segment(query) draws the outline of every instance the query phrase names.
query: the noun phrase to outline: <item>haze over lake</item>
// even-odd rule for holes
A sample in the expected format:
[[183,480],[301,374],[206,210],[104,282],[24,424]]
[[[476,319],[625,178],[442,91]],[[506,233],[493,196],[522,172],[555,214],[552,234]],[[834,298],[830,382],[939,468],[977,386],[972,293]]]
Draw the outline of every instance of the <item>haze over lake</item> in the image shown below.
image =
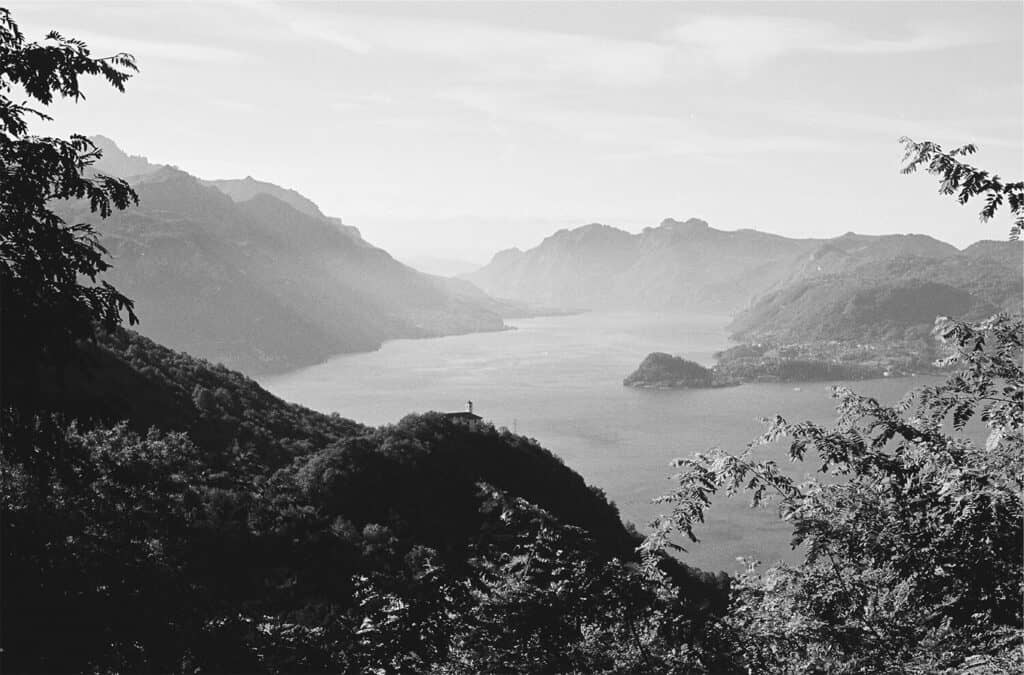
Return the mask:
[[[468,399],[483,418],[536,439],[617,503],[624,517],[642,529],[662,508],[650,501],[670,488],[671,459],[716,446],[738,451],[763,430],[757,419],[777,413],[796,419],[831,420],[834,412],[829,383],[750,384],[718,389],[639,390],[622,386],[622,380],[649,351],[668,351],[711,366],[714,352],[727,346],[726,317],[675,313],[585,313],[579,315],[512,320],[515,330],[420,340],[387,341],[380,351],[339,356],[325,363],[261,381],[274,395],[325,412],[333,412],[369,424],[391,424],[410,412],[463,410]],[[769,511],[751,511],[741,498],[713,507],[698,545],[688,546],[685,562],[708,570],[735,570],[738,556],[754,556],[766,562],[790,555],[787,527]],[[912,388],[935,378],[919,377],[844,383],[888,403],[896,400]],[[764,449],[785,463],[782,448]],[[808,473],[813,465],[792,467],[796,475]]]

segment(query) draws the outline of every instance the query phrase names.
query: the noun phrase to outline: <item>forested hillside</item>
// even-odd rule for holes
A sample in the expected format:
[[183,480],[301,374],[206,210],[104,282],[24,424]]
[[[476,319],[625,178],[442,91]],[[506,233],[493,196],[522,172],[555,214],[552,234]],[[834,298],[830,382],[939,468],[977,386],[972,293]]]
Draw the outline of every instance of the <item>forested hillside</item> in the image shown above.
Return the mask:
[[[150,168],[131,180],[140,203],[99,223],[100,237],[114,264],[108,279],[135,300],[145,335],[178,349],[258,375],[316,363],[336,353],[377,349],[383,340],[503,329],[499,305],[468,285],[422,274],[394,260],[390,255],[362,240],[358,231],[320,213],[316,206],[297,193],[254,180],[205,182],[175,168],[155,166],[135,157],[134,169]],[[85,217],[89,205],[80,202],[60,209],[68,220]],[[126,166],[123,154],[117,151],[110,170]]]
[[1023,293],[1024,246],[1017,242],[980,242],[963,251],[938,257],[902,256],[889,261],[860,265],[835,274],[822,274],[814,278],[795,281],[758,299],[752,306],[739,313],[730,326],[734,339],[747,342],[793,343],[832,340],[851,342],[920,341],[928,337],[936,316],[943,315],[971,319],[983,318],[997,311],[1020,311]]
[[[185,663],[220,672],[336,671],[357,673],[373,667],[422,670],[431,663],[468,659],[470,671],[492,659],[574,671],[600,653],[580,642],[578,623],[612,632],[628,629],[615,614],[624,611],[643,625],[660,611],[653,586],[627,561],[637,561],[638,535],[622,525],[615,505],[539,444],[482,422],[466,423],[435,412],[410,416],[378,430],[285,403],[237,372],[165,348],[128,330],[99,336],[60,371],[46,367],[4,407],[4,611],[7,671],[68,672],[91,668],[176,671]],[[698,573],[663,558],[676,598],[666,600],[679,615],[707,621],[724,609],[725,578]],[[498,623],[491,630],[469,618],[473,611],[493,611],[504,622],[509,582],[520,586],[516,594],[534,594],[537,614],[525,614],[515,629]],[[363,631],[377,622],[381,640],[367,642]],[[548,645],[528,647],[533,636],[551,633]],[[61,636],[61,651],[44,646],[55,634]],[[550,583],[563,605],[544,599]],[[504,656],[491,653],[494,639],[506,645]],[[600,599],[591,595],[598,588],[619,596]],[[393,615],[404,603],[414,614]]]

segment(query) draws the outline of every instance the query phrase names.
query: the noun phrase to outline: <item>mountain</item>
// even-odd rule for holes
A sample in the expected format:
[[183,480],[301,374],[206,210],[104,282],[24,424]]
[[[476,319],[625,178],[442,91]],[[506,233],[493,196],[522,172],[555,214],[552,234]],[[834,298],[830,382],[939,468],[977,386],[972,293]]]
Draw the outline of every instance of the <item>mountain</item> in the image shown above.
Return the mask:
[[154,173],[164,165],[150,163],[146,157],[135,155],[128,155],[110,138],[100,135],[95,135],[89,138],[102,153],[102,158],[93,165],[92,169],[109,175],[125,178],[129,178]]
[[664,220],[659,227],[632,234],[606,225],[592,224],[570,230],[562,229],[528,252],[512,249],[498,253],[485,268],[465,276],[493,296],[562,307],[594,309],[690,307],[726,311],[740,307],[760,288],[765,277],[781,279],[783,272],[772,267],[809,248],[811,244],[751,231],[725,232],[710,228],[704,221],[693,219],[683,222]]
[[730,327],[739,341],[789,343],[835,340],[858,342],[885,342],[926,339],[936,316],[943,315],[961,318],[978,319],[999,311],[1020,312],[1024,289],[1021,272],[1024,267],[1024,250],[1019,242],[988,242],[976,243],[962,252],[936,248],[936,257],[908,256],[843,268],[839,272],[794,281],[766,294],[736,316]]
[[295,190],[285,188],[247,176],[243,179],[207,180],[202,182],[217,189],[230,197],[236,202],[243,202],[261,194],[270,195],[291,206],[296,210],[307,215],[322,218],[326,217],[315,203]]
[[956,248],[922,235],[879,237],[851,234],[831,240],[793,239],[751,230],[721,231],[696,218],[682,221],[668,219],[635,235],[606,225],[592,224],[570,230],[560,230],[529,251],[511,249],[498,253],[485,268],[464,276],[493,296],[556,306],[595,309],[636,308],[653,309],[679,308],[732,313],[746,306],[753,298],[798,278],[806,278],[909,254],[936,256],[956,254]]
[[362,239],[360,231],[356,227],[345,225],[340,218],[325,216],[317,205],[299,192],[247,176],[243,179],[206,180],[202,182],[229,196],[236,203],[249,201],[261,195],[271,196],[287,204],[296,210],[308,216],[329,222],[336,228],[358,240]]
[[[105,277],[135,302],[142,333],[171,347],[257,375],[313,364],[338,353],[376,349],[387,339],[426,337],[505,328],[494,301],[467,282],[430,276],[407,267],[362,239],[357,230],[328,217],[298,193],[255,180],[206,182],[172,167],[161,167],[130,179],[139,196],[139,205],[95,222],[114,265]],[[70,203],[63,213],[68,220],[88,219],[88,204]],[[115,152],[113,164],[96,167],[111,172],[123,163]]]
[[925,235],[914,234],[892,235],[861,235],[850,232],[835,238],[823,241],[808,253],[793,262],[786,282],[838,274],[870,264],[910,257],[941,259],[955,256],[960,252],[954,246]]

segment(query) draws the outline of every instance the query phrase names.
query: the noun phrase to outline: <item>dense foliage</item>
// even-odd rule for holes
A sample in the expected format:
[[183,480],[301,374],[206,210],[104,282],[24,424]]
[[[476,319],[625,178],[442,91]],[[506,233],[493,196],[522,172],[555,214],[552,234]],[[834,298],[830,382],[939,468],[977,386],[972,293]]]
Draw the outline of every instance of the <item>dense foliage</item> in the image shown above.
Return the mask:
[[[938,322],[938,335],[956,349],[949,361],[960,369],[943,384],[918,390],[892,408],[843,388],[836,388],[839,415],[833,427],[771,419],[764,435],[739,456],[718,450],[679,461],[678,488],[662,500],[673,508],[645,545],[652,551],[671,544],[670,532],[679,531],[692,539],[713,494],[749,491],[755,506],[774,498],[781,518],[793,524],[793,544],[804,552],[802,564],[779,565],[760,575],[753,564],[737,582],[728,616],[719,624],[738,663],[760,672],[935,672],[983,663],[993,672],[1010,672],[1024,664],[1019,646],[1022,617],[1024,516],[1024,373],[1021,368],[1024,322],[1001,315],[975,325],[943,319]],[[789,436],[791,460],[801,462],[816,454],[821,477],[798,483],[784,474],[774,462],[757,460],[756,448]],[[987,439],[979,445],[965,429],[975,416],[988,427]]]
[[[607,662],[640,657],[634,642],[623,651],[592,633],[626,629],[608,617],[632,617],[644,651],[668,648],[656,644],[664,630],[691,633],[723,606],[725,578],[711,578],[663,559],[669,585],[652,584],[635,564],[638,537],[622,526],[615,506],[537,443],[483,423],[467,424],[439,414],[410,415],[395,425],[374,429],[281,402],[241,375],[163,348],[140,336],[121,331],[82,348],[91,365],[87,375],[71,367],[65,386],[52,403],[61,413],[7,408],[4,421],[3,568],[5,667],[10,671],[61,672],[80,670],[176,671],[190,666],[219,672],[338,671],[363,672],[371,664],[405,671],[414,666],[387,662],[416,653],[420,669],[447,667],[457,672],[476,672],[485,658],[529,669],[522,658],[583,671],[599,645]],[[552,541],[558,541],[549,577],[522,573],[521,557]],[[537,605],[510,630],[498,613],[510,594]],[[558,624],[561,636],[545,655],[525,647]],[[41,649],[38,642],[53,632],[67,633],[69,648],[58,653]],[[548,601],[570,589],[563,577],[578,585],[576,600],[553,606]],[[488,644],[511,639],[500,658]],[[616,585],[648,589],[634,597]],[[127,620],[141,612],[153,621]],[[577,603],[588,603],[588,620]],[[372,634],[367,621],[381,624]]]
[[691,387],[696,388],[726,386],[734,382],[720,378],[715,371],[704,367],[697,363],[680,357],[661,352],[654,352],[645,357],[637,369],[622,381],[625,386],[653,388]]
[[[6,672],[533,673],[932,672],[978,666],[997,673],[1024,666],[1015,645],[1021,628],[1022,454],[1024,379],[1020,363],[1024,325],[1002,315],[978,325],[944,321],[939,336],[952,345],[961,373],[890,408],[842,389],[837,427],[771,421],[764,443],[789,435],[793,460],[817,453],[830,480],[797,484],[768,462],[717,452],[682,461],[678,489],[664,500],[674,509],[643,545],[606,497],[537,443],[486,424],[429,412],[377,429],[282,402],[239,373],[181,354],[117,327],[130,301],[97,277],[108,266],[90,225],[68,226],[50,210],[51,199],[86,199],[101,217],[128,203],[134,193],[117,179],[82,177],[95,155],[87,141],[28,137],[22,120],[29,110],[1,97],[4,359],[0,470],[2,671]],[[674,529],[692,537],[714,491],[752,490],[757,505],[774,493],[805,561],[758,574],[754,565],[735,582],[688,569],[664,553]],[[16,83],[44,105],[54,93],[80,98],[78,75],[99,73],[120,89],[133,65],[128,56],[95,61],[82,43],[52,35],[47,45],[26,44],[8,12],[0,10],[2,94]],[[964,430],[976,416],[989,428],[986,442],[977,445]],[[684,373],[707,374],[682,363]]]
[[[134,323],[133,303],[108,283],[96,278],[109,267],[93,227],[86,223],[68,224],[51,209],[52,201],[73,198],[85,200],[90,211],[104,217],[134,201],[135,194],[124,181],[100,175],[86,178],[82,172],[99,157],[94,145],[82,135],[67,140],[29,135],[26,117],[50,118],[29,103],[50,104],[55,96],[77,99],[84,97],[78,79],[85,75],[100,75],[119,91],[135,69],[133,59],[124,53],[101,59],[93,58],[84,43],[51,32],[43,43],[27,42],[7,9],[0,8],[0,253],[0,301],[2,305],[2,365],[6,396],[15,388],[25,394],[34,384],[32,374],[22,369],[44,357],[61,364],[76,341],[93,335],[93,321],[109,329],[120,324],[123,310]],[[11,97],[23,95],[27,98],[19,104]]]

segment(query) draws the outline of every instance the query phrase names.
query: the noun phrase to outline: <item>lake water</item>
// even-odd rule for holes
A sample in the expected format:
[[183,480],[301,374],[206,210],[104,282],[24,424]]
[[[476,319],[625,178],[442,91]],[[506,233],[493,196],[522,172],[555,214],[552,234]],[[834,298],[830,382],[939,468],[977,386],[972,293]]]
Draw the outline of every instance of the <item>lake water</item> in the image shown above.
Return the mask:
[[[586,313],[581,315],[512,320],[515,330],[431,339],[391,341],[376,352],[338,356],[322,364],[264,380],[260,383],[279,397],[325,412],[335,412],[372,426],[392,422],[411,412],[464,410],[466,400],[473,400],[476,413],[494,423],[538,440],[616,502],[623,516],[642,530],[662,508],[650,500],[670,490],[671,459],[716,446],[738,451],[763,430],[757,419],[778,413],[792,420],[826,422],[834,417],[834,401],[827,396],[832,383],[749,384],[730,388],[662,391],[629,389],[620,383],[650,351],[666,351],[710,366],[713,353],[727,346],[726,317],[670,313]],[[746,498],[716,501],[698,535],[702,542],[689,545],[684,561],[707,570],[736,570],[738,556],[754,557],[766,562],[794,558],[788,546],[788,530],[770,510],[749,510]],[[920,377],[845,383],[884,402],[895,402],[911,388],[938,380]],[[815,465],[788,465],[783,446],[761,449],[762,456],[776,458],[797,477],[812,473]]]

